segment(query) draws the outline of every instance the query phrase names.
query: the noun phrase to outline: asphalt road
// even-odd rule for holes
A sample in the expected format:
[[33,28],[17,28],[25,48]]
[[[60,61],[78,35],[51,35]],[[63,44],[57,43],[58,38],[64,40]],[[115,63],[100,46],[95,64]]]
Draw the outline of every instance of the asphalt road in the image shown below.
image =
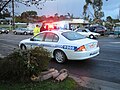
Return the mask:
[[[63,64],[59,64],[57,63],[53,60],[51,60],[49,67],[53,67],[59,70],[63,68],[64,68],[68,69],[69,73],[77,77],[83,76],[98,79],[103,80],[111,82],[119,83],[120,85],[120,38],[108,37],[101,37],[97,40],[99,41],[100,51],[100,55],[88,60],[82,61],[68,61],[67,63]],[[14,35],[11,33],[7,34],[0,34],[0,54],[4,56],[5,56],[10,53],[16,48],[18,48],[19,41],[20,41],[27,38],[32,37],[32,35]]]

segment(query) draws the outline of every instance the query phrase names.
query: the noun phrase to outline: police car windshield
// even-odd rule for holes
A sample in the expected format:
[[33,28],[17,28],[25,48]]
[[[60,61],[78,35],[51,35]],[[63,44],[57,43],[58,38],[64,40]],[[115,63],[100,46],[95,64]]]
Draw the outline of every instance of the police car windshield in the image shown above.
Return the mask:
[[73,31],[68,31],[70,32],[63,32],[62,35],[69,40],[75,40],[84,39],[86,37],[78,33]]

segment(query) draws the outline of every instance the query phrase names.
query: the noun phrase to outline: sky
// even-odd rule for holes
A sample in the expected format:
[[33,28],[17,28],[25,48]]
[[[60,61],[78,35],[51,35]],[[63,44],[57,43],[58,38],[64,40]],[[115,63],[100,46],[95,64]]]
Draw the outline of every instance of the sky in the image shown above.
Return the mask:
[[[75,16],[73,17],[78,17],[82,18],[83,17],[82,12],[83,14],[83,7],[85,3],[85,0],[55,0],[51,2],[51,1],[46,2],[43,7],[43,5],[41,5],[42,9],[42,10],[36,8],[35,6],[27,7],[26,6],[21,4],[16,4],[20,7],[16,7],[15,9],[15,13],[18,14],[20,14],[25,11],[29,11],[32,10],[37,12],[39,16],[43,15],[50,16],[56,14],[54,13],[58,13],[58,15],[67,15],[67,13],[73,14]],[[111,16],[113,18],[117,18],[117,15],[119,15],[120,1],[120,0],[107,0],[109,1],[103,0],[103,5],[102,10],[103,10],[105,15],[104,18],[108,17],[106,16]],[[93,10],[91,6],[89,6],[89,11],[93,13]]]

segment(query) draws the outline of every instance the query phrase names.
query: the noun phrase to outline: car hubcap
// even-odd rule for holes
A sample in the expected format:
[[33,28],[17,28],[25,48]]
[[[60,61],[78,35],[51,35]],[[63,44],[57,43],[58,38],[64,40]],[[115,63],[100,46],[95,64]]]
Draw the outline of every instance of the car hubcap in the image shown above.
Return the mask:
[[24,50],[26,49],[24,45],[23,45],[21,49]]
[[95,37],[92,35],[89,37],[92,39]]
[[57,52],[55,57],[58,62],[63,62],[64,60],[63,61],[64,57],[63,54],[61,52]]

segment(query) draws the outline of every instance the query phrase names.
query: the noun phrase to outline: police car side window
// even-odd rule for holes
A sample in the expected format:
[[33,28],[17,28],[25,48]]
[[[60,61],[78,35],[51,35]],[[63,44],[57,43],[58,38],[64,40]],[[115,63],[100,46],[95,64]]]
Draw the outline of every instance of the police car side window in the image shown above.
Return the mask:
[[34,41],[43,41],[43,39],[45,35],[45,33],[42,33],[38,34],[38,35],[34,37]]
[[48,42],[57,42],[58,40],[58,36],[52,33],[47,33],[46,38],[45,36],[45,41]]
[[52,42],[53,38],[54,35],[51,33],[47,33],[44,41],[47,42]]
[[59,38],[58,36],[54,34],[53,42],[58,42]]

